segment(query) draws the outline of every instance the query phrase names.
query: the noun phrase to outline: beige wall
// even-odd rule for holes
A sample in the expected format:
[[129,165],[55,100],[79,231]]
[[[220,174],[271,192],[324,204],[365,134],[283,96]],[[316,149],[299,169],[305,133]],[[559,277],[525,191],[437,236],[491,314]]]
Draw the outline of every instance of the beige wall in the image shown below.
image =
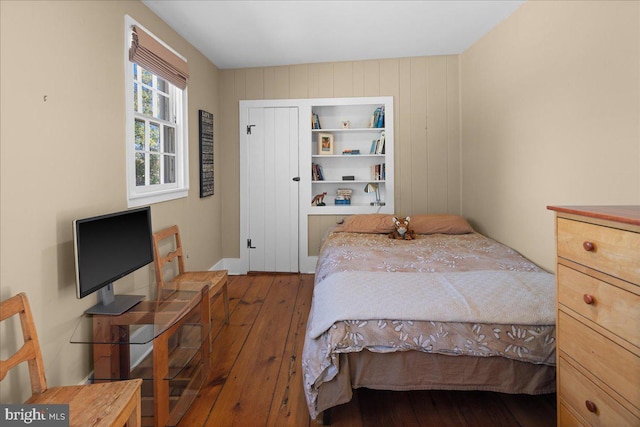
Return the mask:
[[[1,1],[0,5],[1,79],[0,224],[1,228],[0,269],[0,298],[4,299],[18,292],[25,291],[30,299],[42,347],[49,385],[72,384],[82,380],[91,370],[89,346],[68,343],[82,310],[95,303],[95,296],[79,300],[75,297],[71,222],[76,218],[126,209],[124,82],[124,15],[128,14],[187,58],[191,74],[189,85],[189,137],[191,190],[188,198],[152,205],[154,230],[175,223],[180,225],[190,256],[186,264],[191,268],[208,268],[221,259],[221,203],[219,178],[216,184],[216,196],[199,200],[198,179],[198,108],[213,112],[218,126],[218,69],[138,1],[57,1],[53,2]],[[22,367],[1,383],[1,402],[17,401],[25,397],[29,388],[26,369]],[[154,285],[150,266],[116,283],[116,292],[147,293]],[[2,328],[2,350],[18,341],[12,331]],[[216,156],[216,173],[219,177],[219,156]]]
[[[458,56],[437,56],[369,61],[344,62],[233,70],[222,70],[220,75],[223,152],[223,174],[225,178],[223,216],[225,225],[223,229],[224,257],[239,258],[239,100],[374,96],[394,96],[395,115],[395,174],[396,180],[395,201],[397,214],[438,213],[460,213],[460,162],[458,64]],[[316,251],[318,242],[328,223],[332,223],[335,219],[310,217],[310,256]]]
[[[238,99],[258,99],[394,95],[396,118],[396,205],[398,214],[461,212],[480,230],[512,246],[548,269],[553,269],[553,215],[544,208],[549,204],[640,203],[640,8],[638,2],[528,2],[461,56],[409,58],[220,71],[138,1],[0,2],[1,128],[0,167],[0,299],[25,290],[31,299],[51,386],[79,382],[90,370],[89,349],[68,342],[79,315],[94,299],[76,300],[74,290],[71,232],[72,219],[126,208],[124,127],[123,24],[126,12],[188,58],[191,76],[189,89],[191,192],[187,199],[152,205],[155,230],[178,222],[190,254],[189,268],[208,268],[223,257],[239,257],[239,198]],[[215,114],[216,166],[216,196],[198,199],[197,109],[204,109]],[[154,282],[149,268],[117,283],[117,291],[147,292]],[[4,402],[29,388],[23,369],[0,384],[0,399]],[[314,235],[320,236],[330,220],[311,222]],[[3,348],[17,339],[1,328]]]
[[462,130],[463,212],[479,230],[513,247],[549,270],[554,270],[554,216],[545,206],[552,204],[640,204],[640,2],[586,1],[533,1],[526,3],[511,16],[461,55]]

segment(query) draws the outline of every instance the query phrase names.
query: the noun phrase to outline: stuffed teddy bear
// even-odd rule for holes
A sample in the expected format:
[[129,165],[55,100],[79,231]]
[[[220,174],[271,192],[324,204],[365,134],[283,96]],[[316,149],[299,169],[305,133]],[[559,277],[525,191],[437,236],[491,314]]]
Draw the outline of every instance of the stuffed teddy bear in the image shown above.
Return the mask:
[[397,217],[393,217],[395,228],[391,233],[387,237],[399,240],[411,240],[415,238],[415,234],[414,231],[409,229],[410,217],[408,216],[402,219],[398,219]]

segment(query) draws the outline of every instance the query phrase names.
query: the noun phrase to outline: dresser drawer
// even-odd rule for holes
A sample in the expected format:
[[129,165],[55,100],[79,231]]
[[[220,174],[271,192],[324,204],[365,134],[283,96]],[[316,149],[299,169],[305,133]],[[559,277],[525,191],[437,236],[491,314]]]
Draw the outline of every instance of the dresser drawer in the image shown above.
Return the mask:
[[640,347],[640,296],[622,289],[600,280],[559,264],[557,270],[558,290],[558,303],[571,309],[638,347]]
[[562,218],[557,219],[557,244],[558,256],[571,260],[594,269],[636,284],[640,284],[640,233],[636,233]]
[[560,356],[558,375],[560,405],[565,404],[569,406],[590,425],[606,427],[615,426],[640,426],[640,419],[634,415],[574,368]]
[[559,404],[558,409],[559,413],[558,414],[559,426],[564,427],[585,427],[570,411],[564,404]]
[[[636,407],[640,408],[640,358],[612,341],[586,326],[564,312],[559,311],[557,320],[558,344],[558,350],[580,363],[590,374],[604,382]],[[612,367],[623,367],[623,369],[612,369]]]

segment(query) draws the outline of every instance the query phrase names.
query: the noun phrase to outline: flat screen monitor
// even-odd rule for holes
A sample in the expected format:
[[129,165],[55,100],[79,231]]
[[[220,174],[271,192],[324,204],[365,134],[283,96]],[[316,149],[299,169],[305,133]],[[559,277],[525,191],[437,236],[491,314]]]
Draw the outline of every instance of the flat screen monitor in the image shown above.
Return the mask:
[[95,292],[99,292],[99,303],[84,312],[85,313],[115,315],[122,314],[143,299],[144,295],[114,295],[113,282],[154,261],[152,238],[151,216],[149,206],[110,214],[75,220],[73,225],[77,299],[83,298]]

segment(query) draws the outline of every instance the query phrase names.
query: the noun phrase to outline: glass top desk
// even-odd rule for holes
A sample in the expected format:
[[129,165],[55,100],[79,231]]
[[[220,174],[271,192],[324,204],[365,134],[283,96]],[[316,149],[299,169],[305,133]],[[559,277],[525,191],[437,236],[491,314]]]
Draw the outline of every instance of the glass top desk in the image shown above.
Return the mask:
[[[153,390],[153,394],[146,396],[143,390],[143,399],[153,399],[153,414],[150,409],[151,405],[143,405],[143,418],[152,417],[155,426],[175,425],[182,417],[199,391],[209,370],[209,304],[208,291],[208,282],[185,284],[186,291],[173,285],[171,289],[161,290],[158,299],[142,301],[121,315],[83,315],[71,338],[71,343],[84,343],[93,345],[94,382],[141,378],[154,384],[151,388],[143,385],[143,389]],[[142,353],[141,360],[132,360],[131,354]],[[153,343],[152,352],[148,352],[149,343]]]

